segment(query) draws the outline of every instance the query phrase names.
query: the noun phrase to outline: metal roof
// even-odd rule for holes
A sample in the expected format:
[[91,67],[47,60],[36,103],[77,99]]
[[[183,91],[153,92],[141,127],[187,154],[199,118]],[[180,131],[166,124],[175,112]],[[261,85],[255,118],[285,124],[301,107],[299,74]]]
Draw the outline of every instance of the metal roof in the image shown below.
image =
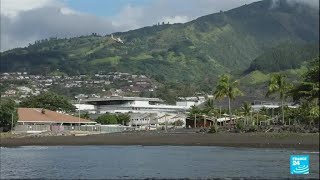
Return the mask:
[[80,123],[91,124],[95,124],[96,122],[85,119],[80,118],[69,115],[64,114],[45,109],[46,110],[44,110],[40,108],[18,108],[18,122],[22,122],[27,123],[25,122],[32,123]]
[[120,97],[115,97],[99,98],[95,98],[81,99],[81,102],[94,102],[111,101],[143,101],[158,102],[162,102],[164,101],[158,98],[153,98],[137,97],[124,97],[118,96]]

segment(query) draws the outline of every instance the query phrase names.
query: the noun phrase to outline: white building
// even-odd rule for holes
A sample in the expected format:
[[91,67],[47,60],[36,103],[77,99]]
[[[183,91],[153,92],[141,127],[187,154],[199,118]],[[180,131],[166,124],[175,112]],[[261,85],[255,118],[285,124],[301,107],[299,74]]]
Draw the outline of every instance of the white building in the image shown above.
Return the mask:
[[134,127],[141,126],[150,126],[155,127],[158,123],[157,118],[157,114],[155,113],[130,113],[130,119],[129,126],[136,126]]
[[185,126],[186,122],[186,118],[187,118],[186,114],[182,114],[170,113],[159,113],[158,118],[157,120],[159,124],[173,124],[178,121],[182,121],[183,122],[183,126]]
[[167,127],[174,126],[177,121],[181,121],[183,123],[182,127],[185,127],[186,121],[186,115],[182,114],[170,113],[130,113],[130,119],[129,126],[140,127],[140,129],[155,129],[161,127],[163,127],[167,125]]
[[25,86],[20,86],[16,88],[18,89],[18,90],[23,93],[31,93],[32,91],[33,90]]
[[82,99],[80,104],[74,104],[78,109],[87,111],[90,113],[98,114],[113,113],[129,113],[131,117],[130,125],[135,126],[156,125],[167,123],[171,124],[177,120],[181,120],[185,125],[186,119],[186,113],[188,109],[192,106],[201,104],[205,100],[194,99],[186,100],[177,102],[176,105],[172,105],[164,104],[162,99],[156,98],[132,97],[125,97],[115,96],[117,97],[98,98],[94,98]]
[[94,105],[95,109],[98,114],[113,113],[179,113],[184,114],[190,107],[194,105],[198,105],[200,103],[197,101],[180,101],[175,104],[177,105],[171,105],[163,104],[163,100],[156,98],[133,97],[109,97],[107,98],[93,98],[83,99],[81,103]]
[[80,103],[74,104],[73,104],[76,108],[78,112],[79,110],[82,111],[88,112],[90,114],[96,114],[95,106],[90,104],[81,104],[81,101]]
[[[275,109],[280,107],[281,105],[281,103],[279,102],[263,101],[254,101],[253,106],[252,104],[252,109],[254,112],[258,112],[259,111],[263,108],[270,109]],[[290,108],[297,108],[298,106],[299,105],[295,105],[292,103],[284,103],[284,106],[288,106]]]

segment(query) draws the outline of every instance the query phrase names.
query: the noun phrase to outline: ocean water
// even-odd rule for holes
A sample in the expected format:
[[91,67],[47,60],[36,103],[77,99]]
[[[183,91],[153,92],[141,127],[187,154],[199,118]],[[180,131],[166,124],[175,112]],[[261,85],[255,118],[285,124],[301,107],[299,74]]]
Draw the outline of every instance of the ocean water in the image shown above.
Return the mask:
[[[198,179],[219,178],[261,178],[265,179],[284,178],[319,178],[319,153],[281,149],[266,149],[244,148],[189,146],[58,146],[46,147],[40,146],[36,147],[28,146],[29,147],[9,148],[0,148],[1,165],[0,170],[0,179],[48,178],[53,179],[145,179],[152,178],[156,179],[171,178],[179,179],[180,178]],[[294,154],[310,154],[310,174],[306,175],[290,175],[289,164],[289,157]]]

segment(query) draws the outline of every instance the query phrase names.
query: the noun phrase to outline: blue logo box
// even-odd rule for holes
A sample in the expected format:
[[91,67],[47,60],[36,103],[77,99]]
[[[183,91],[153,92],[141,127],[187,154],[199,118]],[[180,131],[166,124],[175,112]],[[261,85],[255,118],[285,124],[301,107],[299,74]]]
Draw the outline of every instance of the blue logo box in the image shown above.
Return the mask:
[[290,158],[290,174],[309,174],[309,155],[291,155]]

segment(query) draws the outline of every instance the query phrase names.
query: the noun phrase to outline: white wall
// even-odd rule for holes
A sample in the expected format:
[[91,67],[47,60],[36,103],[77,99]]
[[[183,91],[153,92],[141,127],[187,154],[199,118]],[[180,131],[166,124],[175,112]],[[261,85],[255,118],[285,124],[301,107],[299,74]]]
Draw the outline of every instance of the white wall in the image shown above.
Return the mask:
[[[160,116],[161,118],[158,119],[158,123],[165,123],[167,121],[168,123],[172,123],[178,120],[180,120],[184,122],[184,124],[186,123],[186,119],[185,115],[179,114],[179,116],[180,117],[177,117],[176,116],[178,115],[178,114],[174,113],[159,113],[158,116],[159,118]],[[169,115],[166,117],[162,117],[163,116],[165,115]],[[174,118],[174,117],[176,117],[176,118]]]
[[73,104],[77,109],[78,111],[80,106],[80,110],[95,110],[95,109],[94,105],[86,104]]
[[180,106],[184,106],[188,108],[189,108],[194,105],[197,104],[193,101],[180,101],[175,103],[177,104],[175,105]]
[[149,105],[149,101],[134,101],[134,103],[132,103],[136,106],[148,106]]

